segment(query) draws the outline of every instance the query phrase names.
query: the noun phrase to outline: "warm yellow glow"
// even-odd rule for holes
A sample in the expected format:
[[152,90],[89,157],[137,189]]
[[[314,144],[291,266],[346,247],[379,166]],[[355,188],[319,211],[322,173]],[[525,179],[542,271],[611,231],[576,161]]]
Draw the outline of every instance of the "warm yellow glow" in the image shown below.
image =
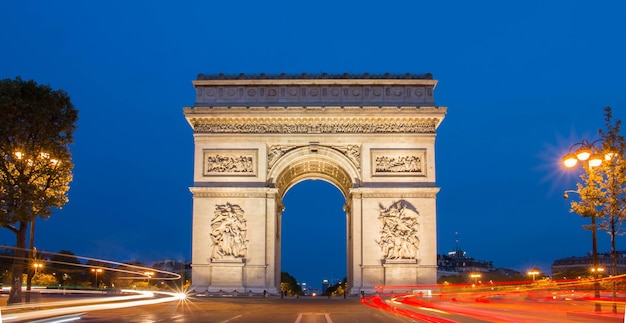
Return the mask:
[[575,153],[578,159],[579,160],[584,161],[588,159],[591,155],[591,149],[585,147],[581,147]]
[[470,278],[481,278],[481,274],[470,274]]
[[143,273],[147,276],[150,277],[154,275],[154,272],[148,271]]
[[592,267],[591,270],[593,273],[600,273],[604,272],[605,269],[602,267]]
[[103,270],[99,268],[97,269],[91,269],[91,271],[97,273],[101,273]]
[[40,154],[40,158],[41,157],[45,159],[47,159],[51,156],[49,154],[45,152],[41,152]]
[[35,269],[38,269],[43,267],[43,264],[39,263],[34,263],[33,266]]
[[612,160],[615,155],[615,153],[611,151],[609,151],[605,153],[604,158],[607,161]]
[[602,163],[602,156],[598,155],[599,154],[594,154],[589,160],[588,162],[590,167],[596,167],[601,165]]
[[22,159],[24,155],[23,153],[18,151],[19,152],[16,152],[14,153],[17,158],[18,159]]
[[577,163],[578,160],[575,155],[571,154],[568,154],[563,158],[563,162],[565,166],[569,168],[574,167]]

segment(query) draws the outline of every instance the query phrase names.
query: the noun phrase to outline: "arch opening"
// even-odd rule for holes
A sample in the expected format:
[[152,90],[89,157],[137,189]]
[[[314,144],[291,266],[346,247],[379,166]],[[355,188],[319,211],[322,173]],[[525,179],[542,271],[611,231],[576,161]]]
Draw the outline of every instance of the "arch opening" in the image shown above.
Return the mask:
[[347,218],[344,210],[345,198],[342,192],[333,184],[328,181],[308,178],[289,187],[283,199],[284,209],[281,218],[282,225],[281,246],[281,272],[286,272],[293,276],[303,288],[303,292],[307,295],[314,293],[321,294],[328,285],[332,286],[347,277],[348,260],[347,255]]

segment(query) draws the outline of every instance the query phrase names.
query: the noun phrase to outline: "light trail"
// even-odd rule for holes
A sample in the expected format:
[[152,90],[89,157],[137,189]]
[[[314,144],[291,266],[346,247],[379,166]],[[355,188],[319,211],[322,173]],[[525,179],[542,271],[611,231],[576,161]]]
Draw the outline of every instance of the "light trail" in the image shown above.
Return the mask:
[[[15,313],[1,316],[1,322],[24,321],[30,321],[38,319],[43,319],[75,314],[80,315],[87,312],[122,308],[171,302],[179,302],[185,300],[186,296],[182,293],[178,293],[155,291],[145,291],[121,290],[125,293],[137,293],[138,295],[101,298],[85,300],[78,300],[38,304],[38,306],[48,306],[55,304],[54,306],[64,306],[59,308],[39,310],[30,312]],[[76,305],[85,303],[85,301],[92,303],[97,302],[107,302],[103,303],[84,305]],[[15,307],[6,307],[2,310],[11,309],[15,309]],[[22,307],[32,307],[32,304],[27,304]],[[164,295],[159,297],[154,294]]]
[[[85,261],[91,261],[99,265],[76,263],[70,263],[61,261],[57,261],[49,259],[45,259],[46,263],[59,264],[94,269],[105,269],[108,271],[125,273],[131,275],[130,277],[117,277],[120,279],[139,279],[146,278],[146,272],[152,272],[156,274],[162,274],[163,277],[154,276],[149,279],[154,280],[177,280],[181,279],[181,275],[176,273],[166,271],[153,268],[129,264],[107,260],[75,255],[70,256]],[[37,253],[43,257],[53,255],[64,257],[67,257],[71,255],[41,250],[37,250]],[[0,245],[0,249],[4,248],[5,249],[29,251],[31,249],[17,248],[12,246]],[[17,259],[17,257],[1,254],[0,253],[0,258]],[[28,260],[31,258],[22,257],[23,260]]]

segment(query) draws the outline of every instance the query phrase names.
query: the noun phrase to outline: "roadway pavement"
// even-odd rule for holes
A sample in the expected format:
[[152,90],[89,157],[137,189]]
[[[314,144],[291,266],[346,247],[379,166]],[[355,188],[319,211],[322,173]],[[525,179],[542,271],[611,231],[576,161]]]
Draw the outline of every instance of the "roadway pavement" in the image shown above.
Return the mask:
[[81,322],[93,323],[108,322],[114,323],[137,322],[186,322],[231,323],[263,322],[290,323],[406,323],[415,321],[407,318],[382,311],[361,304],[360,299],[355,297],[346,298],[304,297],[296,298],[264,297],[224,297],[220,298],[202,297],[196,297],[177,303],[168,303],[113,310],[89,312],[82,316]]
[[[112,307],[105,310],[91,310],[99,307],[91,305],[106,302],[115,296],[106,296],[104,300],[97,298],[98,295],[60,295],[41,295],[37,302],[23,307],[19,312],[58,308],[59,301],[64,300],[73,307],[78,302],[86,302],[73,311],[63,313],[63,315],[79,313],[82,322],[92,323],[109,322],[115,323],[136,322],[194,322],[237,323],[255,322],[300,323],[376,323],[380,322],[395,323],[420,322],[419,318],[437,317],[442,320],[429,322],[451,322],[474,323],[497,322],[560,322],[564,323],[577,322],[602,322],[625,323],[622,303],[618,314],[611,313],[606,303],[602,313],[593,312],[593,304],[586,302],[531,300],[524,299],[496,300],[489,302],[478,302],[472,299],[462,300],[453,300],[432,299],[432,302],[418,298],[408,303],[390,302],[388,297],[383,300],[368,297],[364,300],[367,306],[357,297],[299,297],[301,298],[253,295],[194,296],[184,300],[177,300],[145,305],[120,308]],[[32,322],[32,320],[7,319],[6,307],[2,307],[2,316],[5,322]],[[410,313],[406,316],[399,315],[405,308]],[[157,300],[166,296],[156,296]],[[3,297],[0,304],[7,300]]]

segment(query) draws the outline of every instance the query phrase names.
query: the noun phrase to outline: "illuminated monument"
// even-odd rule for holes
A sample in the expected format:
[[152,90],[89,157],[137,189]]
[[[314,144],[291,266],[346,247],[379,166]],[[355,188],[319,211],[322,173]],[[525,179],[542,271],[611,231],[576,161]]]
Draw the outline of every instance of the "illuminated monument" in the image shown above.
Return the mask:
[[345,197],[347,253],[347,273],[349,293],[372,292],[378,286],[432,284],[437,279],[436,216],[435,146],[436,131],[446,113],[446,108],[435,106],[433,92],[437,82],[428,75],[349,75],[221,75],[200,75],[193,83],[197,92],[194,107],[184,108],[184,114],[194,132],[194,185],[190,189],[193,196],[192,288],[198,291],[230,291],[277,292],[280,285],[282,199],[291,187],[307,179],[325,180],[338,188]]

